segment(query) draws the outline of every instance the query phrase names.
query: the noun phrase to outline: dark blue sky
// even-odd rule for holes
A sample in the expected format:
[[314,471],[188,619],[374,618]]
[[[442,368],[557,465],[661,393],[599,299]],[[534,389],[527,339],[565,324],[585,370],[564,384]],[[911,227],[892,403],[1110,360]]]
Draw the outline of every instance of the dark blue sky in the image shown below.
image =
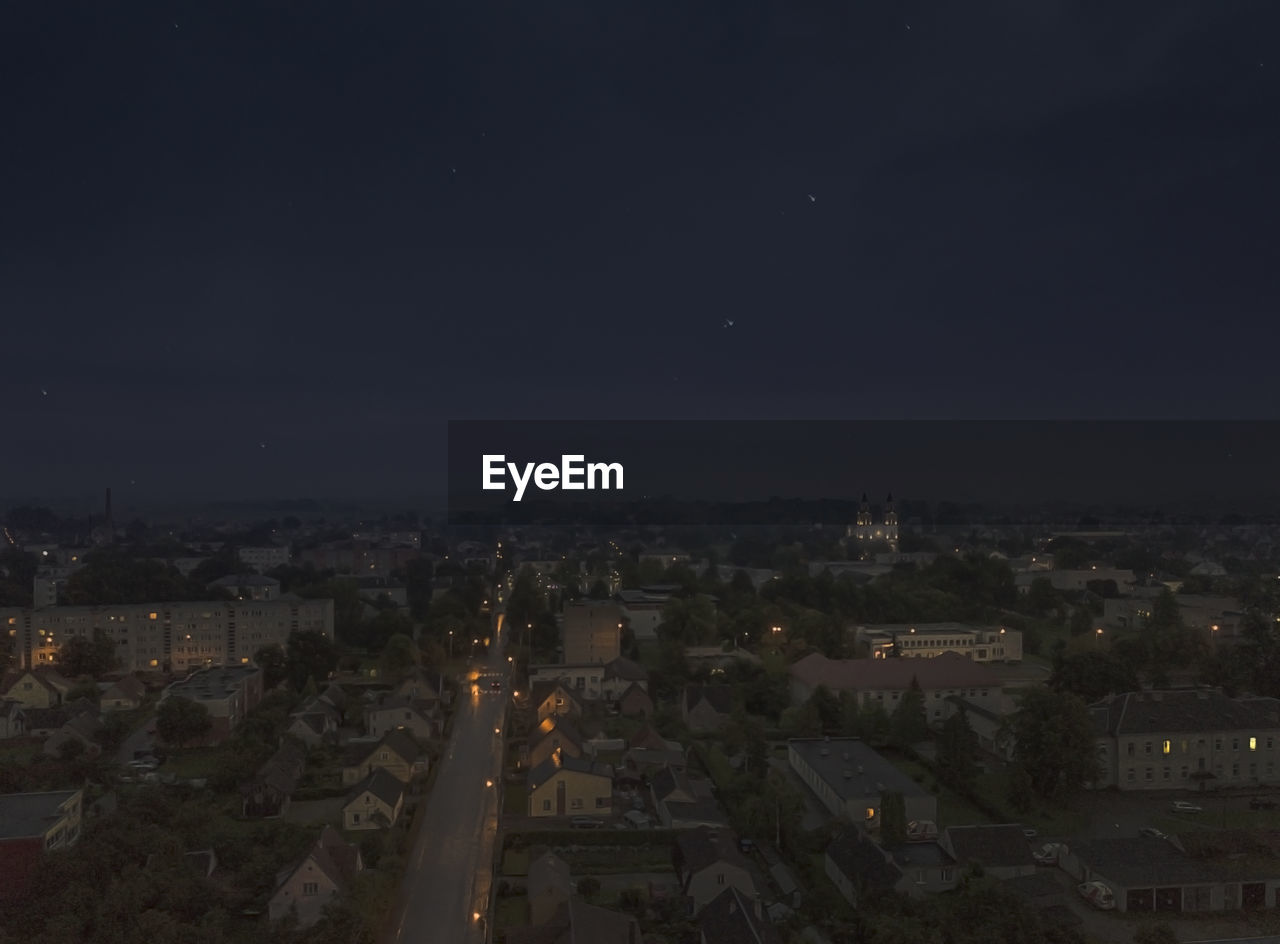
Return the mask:
[[128,498],[319,494],[405,494],[442,491],[446,418],[1274,417],[1280,143],[1280,56],[1273,57],[1280,10],[1274,3],[983,1],[972,3],[513,3],[259,3],[6,4],[0,10],[0,62],[7,146],[0,153],[0,294],[5,451],[0,497],[82,492],[110,484]]

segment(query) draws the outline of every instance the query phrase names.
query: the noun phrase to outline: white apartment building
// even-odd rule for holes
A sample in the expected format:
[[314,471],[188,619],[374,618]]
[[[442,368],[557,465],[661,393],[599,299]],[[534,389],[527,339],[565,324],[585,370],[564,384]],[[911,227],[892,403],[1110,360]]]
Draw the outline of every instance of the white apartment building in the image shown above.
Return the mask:
[[291,558],[289,546],[265,546],[263,547],[242,547],[237,550],[237,554],[241,563],[256,570],[261,574],[289,563]]
[[283,646],[294,631],[319,631],[332,638],[334,631],[334,601],[290,599],[264,601],[156,603],[101,606],[56,606],[39,609],[9,608],[0,610],[0,629],[7,630],[14,641],[14,654],[21,669],[53,664],[60,644],[71,636],[91,637],[99,629],[116,642],[120,668],[126,671],[155,670],[181,672],[206,666],[249,664],[259,647],[275,644]]

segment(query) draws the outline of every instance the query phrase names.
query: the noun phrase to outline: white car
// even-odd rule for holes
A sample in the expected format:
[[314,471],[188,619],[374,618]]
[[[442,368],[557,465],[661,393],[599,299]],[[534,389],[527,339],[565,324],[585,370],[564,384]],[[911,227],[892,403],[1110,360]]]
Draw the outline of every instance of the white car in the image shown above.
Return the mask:
[[1105,910],[1113,910],[1116,905],[1113,891],[1104,883],[1097,881],[1089,881],[1077,886],[1078,893],[1098,909]]
[[1173,801],[1171,808],[1172,813],[1193,814],[1203,812],[1202,807],[1186,801]]

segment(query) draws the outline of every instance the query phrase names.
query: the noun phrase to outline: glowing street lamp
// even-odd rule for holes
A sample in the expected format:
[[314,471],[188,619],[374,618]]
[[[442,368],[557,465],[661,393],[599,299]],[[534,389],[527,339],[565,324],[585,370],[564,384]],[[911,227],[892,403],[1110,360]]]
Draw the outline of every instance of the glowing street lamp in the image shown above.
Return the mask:
[[1103,629],[1099,627],[1095,631],[1095,637],[1096,645],[1100,646],[1101,639],[1103,634]]

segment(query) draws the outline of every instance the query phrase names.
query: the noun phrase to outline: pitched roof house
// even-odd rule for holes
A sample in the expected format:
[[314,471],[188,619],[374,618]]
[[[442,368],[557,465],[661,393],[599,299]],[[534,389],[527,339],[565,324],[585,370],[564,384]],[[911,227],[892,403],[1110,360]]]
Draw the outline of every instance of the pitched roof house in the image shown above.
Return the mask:
[[673,863],[682,892],[690,902],[690,914],[696,914],[712,902],[728,887],[737,888],[748,901],[755,902],[764,887],[762,879],[740,850],[737,838],[733,832],[726,828],[713,829],[705,826],[677,833],[673,854]]
[[336,830],[326,826],[317,841],[298,862],[278,874],[276,888],[268,904],[268,914],[271,921],[279,921],[294,911],[300,926],[304,928],[314,925],[323,915],[324,908],[330,901],[347,893],[356,877],[365,867],[358,847],[345,842]]
[[765,914],[759,898],[751,899],[735,886],[728,886],[694,917],[700,934],[700,944],[782,944],[782,937]]
[[1036,867],[1029,843],[1020,824],[1001,824],[997,825],[974,825],[946,827],[938,843],[962,867],[980,866],[985,874],[1001,879],[1008,879],[1035,873]]
[[258,817],[270,818],[284,815],[302,777],[306,763],[306,746],[295,740],[286,738],[274,754],[259,769],[252,780],[241,787],[243,816]]
[[525,751],[526,755],[525,762],[528,767],[536,767],[552,756],[558,753],[563,757],[581,758],[592,754],[579,730],[568,716],[549,716],[542,720],[530,735]]
[[42,669],[40,670],[7,670],[0,679],[0,697],[18,702],[25,707],[41,709],[57,707],[61,704],[65,695],[73,687],[72,683],[53,670]]
[[387,828],[395,824],[403,808],[404,798],[403,784],[390,772],[381,768],[377,768],[352,789],[342,806],[343,828],[349,830],[361,830]]
[[685,687],[681,703],[682,719],[692,732],[707,733],[720,730],[731,718],[733,703],[732,687],[727,685],[691,685]]
[[553,755],[529,771],[527,780],[529,791],[529,815],[543,817],[582,814],[610,814],[612,810],[613,772],[609,765],[596,763],[592,759]]
[[109,684],[103,691],[100,700],[101,711],[131,710],[140,706],[146,698],[146,688],[135,675],[125,675]]
[[535,709],[538,722],[550,716],[567,715],[578,719],[583,713],[583,705],[576,693],[568,686],[558,680],[550,682],[534,682],[531,691],[531,701]]
[[357,783],[376,769],[385,769],[402,783],[409,783],[416,774],[426,772],[426,761],[417,742],[407,730],[397,729],[389,732],[376,742],[364,741],[349,741],[343,755],[343,768],[342,779],[345,786]]
[[691,781],[683,770],[665,767],[653,775],[650,786],[654,808],[664,828],[719,827],[727,822],[716,801],[710,784],[704,781]]
[[438,702],[425,699],[411,699],[392,693],[380,699],[376,704],[366,708],[364,715],[367,734],[378,737],[398,728],[405,728],[422,744],[441,736],[442,718]]
[[653,701],[646,689],[639,682],[633,682],[617,699],[618,710],[623,716],[647,719],[653,715],[655,708]]
[[550,920],[560,908],[572,895],[571,869],[567,863],[552,852],[546,852],[529,863],[526,884],[526,893],[530,911],[530,925],[541,925]]

